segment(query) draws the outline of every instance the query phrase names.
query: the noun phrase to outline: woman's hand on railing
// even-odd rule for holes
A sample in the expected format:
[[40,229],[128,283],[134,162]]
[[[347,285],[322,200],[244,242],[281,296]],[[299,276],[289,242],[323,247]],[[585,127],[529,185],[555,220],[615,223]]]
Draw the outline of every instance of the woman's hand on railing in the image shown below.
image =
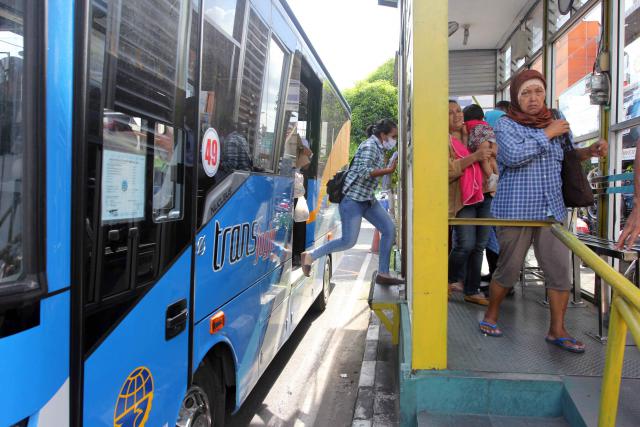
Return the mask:
[[640,234],[640,206],[639,208],[640,200],[634,200],[634,206],[632,211],[620,236],[616,245],[617,249],[629,248],[633,245]]

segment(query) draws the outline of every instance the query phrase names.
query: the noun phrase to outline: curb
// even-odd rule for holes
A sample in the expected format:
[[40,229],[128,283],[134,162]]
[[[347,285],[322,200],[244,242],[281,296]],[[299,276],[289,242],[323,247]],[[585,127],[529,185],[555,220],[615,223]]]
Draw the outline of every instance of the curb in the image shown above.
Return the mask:
[[352,427],[369,427],[373,426],[375,393],[376,364],[380,331],[380,320],[371,312],[366,338],[363,359],[360,372],[357,397],[354,410],[354,414],[352,422]]

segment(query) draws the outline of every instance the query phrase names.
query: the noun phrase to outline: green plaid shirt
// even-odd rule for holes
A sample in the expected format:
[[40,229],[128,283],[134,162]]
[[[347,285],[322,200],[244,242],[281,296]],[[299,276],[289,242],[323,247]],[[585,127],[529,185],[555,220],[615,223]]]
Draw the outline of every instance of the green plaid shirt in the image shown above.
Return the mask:
[[376,136],[372,136],[360,144],[356,152],[351,166],[345,179],[344,188],[344,193],[346,197],[356,201],[367,201],[375,199],[374,192],[378,185],[379,179],[371,177],[371,172],[376,169],[380,169],[384,167],[384,153],[382,144]]

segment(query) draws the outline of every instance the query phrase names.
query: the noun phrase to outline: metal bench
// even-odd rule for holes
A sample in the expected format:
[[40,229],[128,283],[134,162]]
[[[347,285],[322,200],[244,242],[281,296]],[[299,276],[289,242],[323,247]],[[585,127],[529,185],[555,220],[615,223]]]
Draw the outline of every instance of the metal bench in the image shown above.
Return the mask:
[[370,307],[378,317],[387,330],[392,334],[392,344],[398,344],[400,319],[400,311],[399,304],[404,301],[404,285],[382,285],[375,282],[377,271],[374,271],[372,276],[368,300],[368,303]]

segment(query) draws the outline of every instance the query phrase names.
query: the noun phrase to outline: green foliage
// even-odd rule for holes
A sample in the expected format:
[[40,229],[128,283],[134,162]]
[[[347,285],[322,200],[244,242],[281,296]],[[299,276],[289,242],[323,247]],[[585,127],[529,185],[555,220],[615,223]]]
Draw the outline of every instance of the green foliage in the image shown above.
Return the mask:
[[[393,84],[394,78],[394,59],[391,58],[375,70],[365,79],[356,83],[355,87],[343,91],[344,95],[352,110],[351,121],[351,138],[349,158],[353,158],[359,144],[366,139],[366,127],[384,118],[388,118],[398,122],[398,88]],[[398,178],[397,171],[392,177],[394,185]]]
[[364,80],[367,82],[373,82],[381,80],[386,81],[393,85],[394,83],[394,73],[395,59],[391,58],[380,66],[374,71]]
[[397,122],[398,110],[398,99],[397,88],[387,81],[379,80],[372,82],[363,81],[357,84],[354,88],[346,90],[344,94],[352,109],[351,138],[352,151],[353,152],[362,141],[366,140],[366,128],[377,121],[384,118],[389,118]]

